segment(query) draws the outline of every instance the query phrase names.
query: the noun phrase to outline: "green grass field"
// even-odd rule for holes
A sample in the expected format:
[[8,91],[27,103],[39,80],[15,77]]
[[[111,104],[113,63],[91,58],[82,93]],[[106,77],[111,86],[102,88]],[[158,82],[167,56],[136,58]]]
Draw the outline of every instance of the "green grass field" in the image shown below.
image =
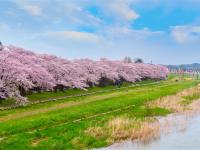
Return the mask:
[[[80,94],[85,94],[90,93],[103,91],[116,89],[117,91],[118,87],[116,86],[108,86],[104,87],[93,87],[86,89],[88,90],[74,89],[69,89],[62,91],[52,92],[48,92],[36,93],[28,94],[27,97],[30,102],[36,102],[50,99],[54,99],[58,98],[59,99],[63,97],[72,96]],[[152,84],[150,83],[154,84],[156,82],[152,80],[145,80],[147,81],[142,81],[135,83],[123,83],[121,87],[123,88],[131,86],[139,85]],[[0,101],[0,107],[7,107],[11,106],[15,104],[15,100],[13,99],[8,99],[5,101]]]
[[[0,149],[5,150],[19,150],[36,149],[41,150],[46,149],[50,150],[79,149],[97,148],[110,144],[106,141],[107,137],[102,137],[97,139],[88,135],[84,131],[91,126],[103,126],[105,122],[113,118],[123,116],[142,118],[150,116],[157,116],[169,114],[169,110],[158,108],[154,108],[152,109],[144,107],[146,102],[168,95],[172,95],[184,89],[197,85],[199,81],[195,80],[188,81],[184,80],[177,82],[173,80],[169,80],[154,84],[118,89],[118,90],[102,93],[97,93],[92,95],[79,97],[65,98],[55,101],[27,106],[9,110],[0,111]],[[44,95],[40,94],[36,94],[29,96],[29,100],[35,100],[63,96],[62,93],[45,93]],[[115,87],[106,87],[104,88],[98,88],[90,89],[86,92],[108,89],[117,88]],[[64,92],[64,95],[76,94],[84,91],[77,90],[75,91]]]

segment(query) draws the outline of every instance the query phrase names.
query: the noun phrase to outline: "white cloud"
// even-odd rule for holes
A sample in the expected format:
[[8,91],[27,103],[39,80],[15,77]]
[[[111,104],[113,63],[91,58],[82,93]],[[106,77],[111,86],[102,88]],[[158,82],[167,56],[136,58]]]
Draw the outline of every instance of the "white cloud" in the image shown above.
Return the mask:
[[14,2],[19,6],[19,8],[24,10],[31,15],[35,16],[39,16],[42,15],[42,8],[38,5],[34,4],[29,1],[23,0],[18,0]]
[[120,26],[122,27],[116,27],[111,26],[103,28],[98,31],[98,34],[103,36],[106,40],[107,41],[111,41],[117,45],[117,44],[122,43],[122,41],[126,42],[127,41],[131,41],[131,44],[136,43],[139,41],[141,42],[142,41],[149,40],[154,41],[159,39],[159,42],[166,34],[164,32],[160,31],[151,31],[151,30],[147,28],[136,30],[137,29],[132,29],[128,27]]
[[[105,16],[109,17],[112,21],[111,20],[110,24],[117,24],[120,22],[127,23],[135,20],[140,17],[139,16],[132,7],[136,0],[98,0],[94,1],[88,0],[83,1],[79,0],[69,0],[69,2],[64,0],[56,0],[52,1],[44,0],[40,1],[36,0],[32,1],[32,0],[29,1],[25,0],[15,0],[17,1],[12,1],[17,4],[19,8],[24,10],[31,15],[36,16],[42,16],[51,21],[60,22],[65,21],[63,20],[64,18],[68,25],[72,25],[100,26],[108,23],[106,19],[105,20]],[[99,16],[89,12],[86,8],[93,6],[94,6],[100,9],[101,9],[102,16]]]
[[102,20],[91,13],[87,11],[86,7],[91,5],[89,4],[91,3],[87,3],[87,0],[83,1],[77,0],[69,0],[69,2],[64,0],[51,0],[53,1],[45,0],[40,0],[42,1],[36,0],[31,1],[33,0],[28,1],[24,0],[15,0],[17,1],[13,1],[19,6],[19,8],[24,10],[28,12],[29,14],[42,17],[42,19],[46,21],[46,22],[58,24],[61,23],[65,23],[66,27],[73,28],[80,26],[97,26],[102,23]]
[[119,17],[123,19],[128,21],[137,19],[139,16],[139,14],[138,14],[130,7],[132,3],[133,4],[134,1],[126,0],[115,0],[111,1],[107,1],[105,6],[106,6],[109,12],[114,13],[115,17]]
[[184,26],[175,26],[171,28],[171,34],[175,41],[181,44],[186,43],[188,43],[200,41],[200,26],[186,25]]
[[131,28],[125,27],[115,27],[109,26],[111,27],[103,27],[95,32],[96,33],[84,32],[69,30],[67,30],[51,32],[47,32],[35,34],[33,37],[34,39],[41,38],[50,39],[54,39],[57,41],[63,41],[67,42],[74,41],[72,42],[92,43],[96,43],[100,44],[104,43],[104,44],[108,45],[112,43],[116,43],[114,44],[117,45],[120,43],[118,42],[123,43],[123,41],[130,41],[134,42],[138,41],[142,41],[146,39],[160,39],[160,37],[163,37],[165,33],[160,31],[152,31],[146,28],[139,30],[129,29]]
[[100,36],[99,38],[97,35],[90,33],[83,32],[73,31],[62,31],[58,32],[51,32],[43,34],[43,35],[51,37],[60,38],[67,40],[71,40],[84,41],[91,41],[96,42],[100,40]]

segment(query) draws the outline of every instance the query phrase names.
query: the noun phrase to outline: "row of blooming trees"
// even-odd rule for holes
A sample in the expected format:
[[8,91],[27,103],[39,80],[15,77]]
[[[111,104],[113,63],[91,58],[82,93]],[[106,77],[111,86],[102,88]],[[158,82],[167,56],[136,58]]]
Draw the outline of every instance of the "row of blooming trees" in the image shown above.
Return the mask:
[[102,59],[98,61],[94,61],[89,59],[83,59],[75,60],[71,61],[54,56],[50,55],[46,55],[36,54],[32,52],[19,48],[12,46],[4,46],[0,53],[0,99],[13,98],[17,99],[17,103],[24,104],[27,102],[26,95],[29,92],[38,91],[36,92],[48,91],[52,91],[62,90],[65,88],[74,88],[85,89],[90,86],[99,86],[109,84],[114,84],[125,81],[128,82],[133,82],[145,79],[165,79],[168,73],[168,69],[164,66],[148,64],[138,63],[127,63],[123,61],[111,61],[106,59]]

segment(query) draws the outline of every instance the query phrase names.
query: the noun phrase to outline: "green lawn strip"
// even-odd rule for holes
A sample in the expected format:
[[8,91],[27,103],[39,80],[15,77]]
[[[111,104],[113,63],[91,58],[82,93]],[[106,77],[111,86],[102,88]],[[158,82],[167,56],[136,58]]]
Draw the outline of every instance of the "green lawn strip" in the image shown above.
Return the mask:
[[[106,141],[106,136],[99,139],[96,139],[86,134],[85,134],[84,130],[91,126],[104,126],[105,123],[110,119],[121,116],[125,116],[132,117],[142,118],[148,116],[161,115],[165,115],[170,112],[169,111],[159,108],[150,109],[138,107],[127,110],[118,112],[117,112],[103,116],[96,117],[94,118],[81,121],[79,123],[75,123],[64,125],[57,126],[53,127],[43,130],[37,130],[33,132],[28,132],[19,133],[13,136],[8,137],[5,141],[2,142],[0,148],[4,149],[6,146],[6,149],[18,149],[22,150],[29,149],[42,149],[40,150],[47,149],[80,149],[84,149],[105,146],[109,144]],[[37,147],[33,144],[37,143]]]
[[[54,97],[50,98],[50,97],[47,99],[40,100],[36,100],[30,103],[33,104],[41,103],[45,102],[43,103],[47,102],[57,100],[68,98],[74,97],[78,97],[92,95],[99,93],[105,93],[114,91],[118,91],[123,89],[127,89],[137,87],[139,86],[140,87],[148,85],[155,85],[159,83],[160,82],[151,82],[153,83],[141,84],[132,84],[128,86],[121,87],[119,88],[120,87],[110,88],[110,89],[106,87],[103,89],[102,87],[101,90],[97,90],[93,91],[92,90],[88,91],[85,91],[83,90],[79,92],[81,93],[77,94],[67,95],[59,97],[55,97],[54,99]],[[98,88],[100,87],[95,87]],[[73,89],[76,90],[78,89]]]
[[[38,99],[32,100],[30,102],[28,106],[36,104],[44,103],[48,103],[48,102],[60,100],[65,99],[69,99],[75,97],[79,97],[98,94],[105,93],[107,93],[115,91],[125,90],[125,89],[141,87],[146,86],[156,85],[165,81],[156,82],[152,80],[146,80],[148,81],[143,81],[139,82],[136,84],[127,83],[123,86],[120,88],[119,88],[115,86],[97,87],[91,88],[87,91],[76,89],[70,89],[68,90],[75,93],[76,91],[80,92],[76,94],[66,94],[67,90],[66,92],[61,92],[61,91],[56,93],[52,92],[45,92],[38,94],[37,92],[36,96],[38,96]],[[0,111],[7,110],[9,110],[5,108],[15,109],[13,108],[20,108],[23,106],[15,106],[15,100],[13,99],[6,99],[8,100],[1,101],[0,106]],[[44,96],[44,98],[46,94],[47,95],[46,98],[43,99],[40,97]],[[59,93],[62,93],[63,95],[62,97]]]
[[[120,90],[120,88],[118,88],[115,86],[107,86],[103,87],[92,87],[87,89],[89,90],[86,91],[78,89],[68,89],[63,91],[53,92],[49,92],[35,93],[27,95],[28,98],[30,102],[37,102],[50,99],[61,98],[67,96],[71,96],[79,94],[85,94],[93,92],[98,92],[108,90]],[[137,85],[143,86],[143,84],[152,84],[157,83],[153,80],[144,80],[146,81],[142,81],[134,83],[123,83],[123,84],[121,87],[127,88],[126,87]],[[15,104],[15,100],[13,99],[6,99],[8,100],[0,101],[0,107],[9,107],[14,105]],[[170,74],[168,78],[168,79],[172,79],[178,76],[175,74]],[[163,82],[167,82],[165,81],[160,81]]]
[[47,128],[53,126],[51,125],[60,124],[72,121],[76,119],[82,118],[104,112],[123,107],[131,105],[136,105],[134,106],[138,107],[142,105],[147,101],[159,98],[160,97],[171,94],[174,94],[179,91],[185,88],[187,88],[195,85],[195,82],[183,82],[176,85],[171,85],[163,87],[157,88],[151,88],[145,92],[140,91],[117,97],[107,99],[100,101],[92,102],[88,104],[83,104],[78,106],[74,106],[66,109],[61,109],[54,111],[42,114],[27,117],[18,119],[15,119],[8,121],[0,123],[0,134],[1,136],[5,135],[14,134],[21,132],[35,130],[33,129],[40,128]]
[[[73,102],[78,103],[83,103],[89,100],[90,102],[92,98],[93,101],[98,100],[105,99],[110,97],[114,97],[122,95],[126,95],[127,93],[127,89],[121,89],[121,91],[110,92],[105,94],[106,93],[97,94],[90,96],[79,97],[66,99],[61,100],[42,104],[32,105],[27,107],[23,107],[21,108],[4,111],[1,111],[0,114],[0,120],[2,120],[2,117],[7,117],[7,119],[10,114],[10,117],[13,113],[13,115],[17,114],[22,113],[26,114],[32,111],[36,112],[45,109],[51,109],[55,107],[59,107],[61,105],[63,106],[68,105],[68,104]],[[128,93],[133,92],[139,91],[141,92],[147,90],[151,87],[151,88],[155,88],[167,86],[172,84],[174,85],[180,83],[175,82],[166,84],[166,82],[159,85],[150,85],[142,87],[134,88],[132,88],[128,89]]]
[[[47,108],[57,104],[60,104],[72,101],[80,101],[85,100],[91,97],[95,96],[99,96],[107,94],[115,93],[118,92],[127,91],[127,89],[120,89],[116,91],[112,91],[104,93],[99,93],[87,96],[78,97],[74,97],[61,99],[57,101],[50,101],[46,103],[35,104],[17,108],[8,110],[0,111],[0,117],[10,114],[20,112],[24,112],[32,110],[35,110],[41,108]],[[159,86],[165,86],[171,84],[179,84],[175,82],[169,82],[165,81],[165,82],[158,83],[154,85],[154,84],[149,85],[145,85],[136,87],[129,87],[128,90],[133,90],[131,89],[138,90],[145,90],[145,89],[150,87],[153,88]]]
[[[87,89],[87,91],[82,90],[78,89],[69,89],[62,91],[54,92],[50,92],[34,93],[27,96],[30,101],[45,100],[45,99],[54,98],[59,98],[59,97],[75,95],[80,94],[84,94],[92,92],[97,92],[103,90],[108,90],[117,89],[117,86],[107,86],[103,87],[92,87]],[[156,81],[150,80],[146,80],[148,81],[142,81],[134,83],[136,84],[130,83],[125,83],[120,87],[126,87],[137,84],[147,84],[155,82]]]

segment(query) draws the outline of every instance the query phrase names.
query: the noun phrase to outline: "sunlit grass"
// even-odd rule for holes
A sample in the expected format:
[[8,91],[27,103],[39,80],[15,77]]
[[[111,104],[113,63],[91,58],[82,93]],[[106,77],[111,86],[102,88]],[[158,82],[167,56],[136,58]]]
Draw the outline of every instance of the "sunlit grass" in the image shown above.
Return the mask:
[[[155,108],[150,108],[146,107],[146,102],[155,100],[162,97],[175,94],[186,88],[189,88],[196,85],[199,82],[193,81],[186,81],[184,80],[179,82],[169,81],[171,82],[166,81],[156,85],[151,85],[134,88],[128,90],[122,90],[82,97],[77,98],[65,99],[59,101],[29,106],[0,112],[0,135],[3,139],[0,143],[0,149],[18,149],[22,150],[27,149],[82,149],[106,146],[117,140],[123,139],[124,135],[119,134],[119,138],[110,135],[118,134],[114,130],[112,131],[110,127],[115,126],[115,124],[110,123],[117,118],[123,118],[128,116],[128,120],[142,120],[148,117],[170,114],[169,110],[157,107]],[[146,133],[153,133],[148,127],[144,127],[138,136],[132,134],[125,137],[131,137],[131,138],[140,136],[142,140]],[[82,102],[70,107],[56,107],[68,104],[70,102]],[[43,112],[42,110],[48,109],[53,107],[54,109]],[[128,109],[122,109],[132,105],[135,106]],[[132,124],[128,124],[127,128],[131,129]],[[103,134],[107,130],[109,131],[109,135]],[[94,100],[87,103],[86,103],[89,99]],[[109,94],[116,96],[107,97]],[[108,129],[104,130],[105,125]],[[40,110],[40,113],[34,113]],[[95,100],[98,96],[98,100]],[[117,125],[115,129],[119,127]],[[91,133],[95,133],[92,136]]]

